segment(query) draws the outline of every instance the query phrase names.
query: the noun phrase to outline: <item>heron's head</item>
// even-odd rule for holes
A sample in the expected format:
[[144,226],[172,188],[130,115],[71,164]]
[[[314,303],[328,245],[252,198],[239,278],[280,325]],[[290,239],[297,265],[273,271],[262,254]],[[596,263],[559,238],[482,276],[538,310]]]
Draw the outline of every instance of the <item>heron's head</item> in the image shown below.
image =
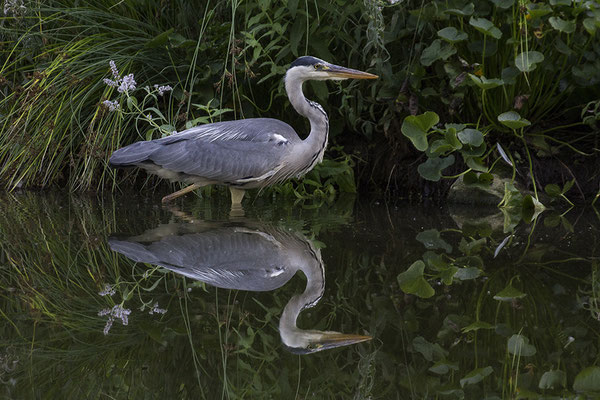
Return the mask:
[[371,340],[371,336],[358,335],[329,331],[303,330],[295,329],[293,333],[280,331],[282,342],[287,350],[295,354],[308,354],[330,349],[351,345],[366,341]]
[[373,74],[332,64],[320,59],[310,56],[302,56],[292,62],[286,74],[286,78],[294,78],[302,81],[307,80],[333,80],[356,79],[375,79],[379,77]]

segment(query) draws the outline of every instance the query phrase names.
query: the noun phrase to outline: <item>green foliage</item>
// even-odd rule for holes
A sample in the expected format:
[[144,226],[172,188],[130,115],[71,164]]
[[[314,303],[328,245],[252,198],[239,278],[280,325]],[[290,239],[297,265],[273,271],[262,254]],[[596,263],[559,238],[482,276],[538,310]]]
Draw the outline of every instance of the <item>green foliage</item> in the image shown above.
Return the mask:
[[[266,116],[284,119],[305,133],[306,122],[289,107],[281,80],[288,63],[304,53],[376,73],[381,79],[367,83],[345,83],[341,86],[313,81],[305,87],[309,97],[323,103],[330,116],[331,142],[361,148],[361,157],[382,145],[395,157],[405,136],[430,158],[440,158],[420,168],[429,179],[439,179],[453,152],[459,152],[466,167],[478,172],[489,172],[486,150],[500,140],[507,150],[513,142],[521,149],[521,135],[541,153],[540,143],[547,139],[555,145],[550,154],[567,149],[582,154],[573,144],[586,149],[594,148],[594,135],[580,137],[580,133],[560,129],[586,124],[594,129],[599,119],[595,86],[600,80],[600,48],[596,40],[600,21],[599,2],[535,2],[527,0],[449,1],[355,2],[341,5],[335,2],[264,1],[205,3],[176,0],[166,9],[162,1],[125,2],[54,0],[29,4],[21,11],[3,16],[0,34],[0,93],[0,183],[5,187],[44,187],[67,183],[71,189],[88,190],[115,186],[118,177],[106,167],[108,158],[117,147],[214,120]],[[126,99],[101,82],[110,75],[107,66],[112,59],[123,74],[134,73],[138,89]],[[483,133],[485,148],[454,138],[462,129],[434,128],[441,121],[444,127],[458,120]],[[111,113],[102,105],[105,100],[118,100],[123,113]],[[174,90],[163,96],[150,95],[155,85],[170,85]],[[523,116],[511,123],[497,117],[513,111]],[[510,135],[516,124],[530,123],[515,137]],[[334,191],[349,191],[346,184],[333,181]],[[403,118],[426,115],[429,109],[433,113],[423,121]],[[138,176],[129,173],[122,181],[129,183]],[[349,140],[340,141],[342,131],[348,131]],[[454,162],[459,165],[462,159],[454,153]],[[145,117],[151,112],[154,123]],[[340,153],[353,153],[345,147]],[[388,179],[390,171],[380,172]],[[390,169],[398,161],[390,160]]]

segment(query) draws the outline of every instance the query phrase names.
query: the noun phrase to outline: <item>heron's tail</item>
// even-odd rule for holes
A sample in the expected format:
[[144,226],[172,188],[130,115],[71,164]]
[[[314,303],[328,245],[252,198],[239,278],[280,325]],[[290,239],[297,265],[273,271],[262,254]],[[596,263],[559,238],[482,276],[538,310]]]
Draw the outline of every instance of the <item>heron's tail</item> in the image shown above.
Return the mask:
[[124,167],[133,166],[145,161],[148,160],[149,156],[159,147],[159,145],[150,141],[144,141],[140,142],[137,142],[117,150],[112,154],[109,160],[109,165],[114,168],[119,167]]
[[120,240],[114,237],[110,237],[108,240],[109,247],[113,250],[126,256],[134,261],[138,262],[153,263],[159,263],[160,261],[157,257],[142,244],[125,240]]

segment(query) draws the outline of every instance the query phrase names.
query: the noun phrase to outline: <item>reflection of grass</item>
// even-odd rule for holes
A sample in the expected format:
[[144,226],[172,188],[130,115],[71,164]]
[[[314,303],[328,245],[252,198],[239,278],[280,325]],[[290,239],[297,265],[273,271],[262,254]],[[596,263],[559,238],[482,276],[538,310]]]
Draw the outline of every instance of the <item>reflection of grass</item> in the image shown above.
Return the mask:
[[[573,276],[578,268],[584,277],[589,268],[580,254],[578,265],[551,262],[555,255],[568,258],[573,255],[536,245],[534,237],[525,258],[519,249],[508,246],[495,261],[483,255],[487,251],[492,255],[495,246],[482,250],[486,276],[448,286],[435,284],[436,296],[421,300],[400,292],[396,276],[424,252],[422,244],[413,239],[423,226],[443,228],[440,217],[429,212],[423,217],[405,210],[360,218],[352,229],[342,224],[354,217],[347,207],[310,210],[283,205],[269,206],[264,198],[248,204],[246,215],[304,231],[327,245],[323,252],[328,285],[319,306],[299,314],[299,327],[372,334],[375,339],[371,343],[299,358],[282,351],[277,326],[279,315],[290,297],[304,289],[305,279],[300,275],[273,293],[255,293],[218,290],[147,265],[133,263],[108,250],[105,237],[116,232],[140,233],[174,217],[168,212],[137,201],[128,208],[125,202],[86,200],[27,194],[1,198],[4,205],[0,217],[0,359],[19,359],[13,371],[0,371],[1,382],[16,379],[15,386],[1,385],[0,394],[10,398],[46,397],[53,398],[265,398],[436,398],[443,391],[450,398],[483,398],[494,393],[510,399],[527,391],[542,393],[537,386],[543,372],[554,369],[567,372],[568,389],[546,390],[546,394],[569,395],[576,372],[595,363],[598,325],[588,311],[597,312],[598,287],[589,285],[590,279]],[[227,207],[219,205],[217,197],[201,201],[192,197],[182,202],[199,218],[227,219]],[[102,332],[107,317],[98,317],[98,311],[120,303],[125,298],[124,306],[132,310],[127,327],[116,322],[107,337]],[[506,350],[510,336],[521,333],[537,351],[533,356],[513,355]],[[509,284],[526,296],[502,302],[492,298]],[[164,315],[151,315],[140,306],[156,302],[169,311]],[[112,297],[98,295],[107,282],[118,290]],[[439,361],[452,365],[445,374],[430,371]],[[493,328],[463,329],[476,321],[489,323]],[[471,382],[482,376],[482,381],[461,386],[461,380],[474,371]],[[391,230],[386,224],[389,219],[399,227]],[[582,310],[580,304],[590,304],[590,310]],[[489,365],[494,373],[484,376]],[[513,243],[524,242],[516,235]]]
[[[283,306],[295,291],[303,290],[301,280],[274,293],[244,294],[242,303],[237,302],[241,295],[231,291],[216,290],[146,265],[129,262],[110,250],[105,242],[109,233],[122,231],[140,232],[172,216],[149,207],[142,211],[118,207],[109,201],[101,205],[93,200],[75,200],[64,202],[66,198],[26,194],[2,199],[6,206],[0,214],[0,316],[3,320],[0,348],[12,348],[19,360],[17,368],[1,379],[16,379],[16,385],[1,390],[13,397],[41,394],[55,398],[94,398],[109,395],[115,398],[167,397],[186,398],[260,398],[266,396],[292,398],[297,384],[298,359],[282,352],[277,330],[277,320]],[[132,311],[127,327],[115,321],[107,337],[102,334],[106,318],[97,315],[100,310],[122,303]],[[319,371],[324,398],[333,398],[338,391],[338,380]],[[143,304],[151,305],[156,301],[169,311],[162,317],[138,310]],[[320,357],[340,366],[331,371],[335,376],[353,373],[332,356]],[[286,211],[281,210],[274,213],[302,226],[302,222]],[[107,283],[117,290],[111,297],[98,295]],[[353,380],[347,378],[340,381],[347,384]],[[303,374],[308,380],[312,374]]]

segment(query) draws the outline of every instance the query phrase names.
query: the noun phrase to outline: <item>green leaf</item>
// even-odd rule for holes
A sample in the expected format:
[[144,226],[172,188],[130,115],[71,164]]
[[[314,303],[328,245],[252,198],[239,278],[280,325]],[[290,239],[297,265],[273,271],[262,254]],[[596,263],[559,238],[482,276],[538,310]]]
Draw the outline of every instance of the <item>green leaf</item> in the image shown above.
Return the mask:
[[450,370],[457,371],[459,370],[458,364],[459,363],[442,360],[437,362],[431,367],[427,370],[436,374],[441,375],[447,374]]
[[466,156],[468,157],[464,157],[464,159],[468,167],[475,171],[482,172],[486,172],[488,171],[488,167],[484,164],[482,159],[479,157],[472,157]]
[[555,17],[553,16],[548,19],[549,22],[552,27],[556,30],[566,33],[571,33],[575,32],[576,26],[575,22],[561,19],[560,17]]
[[437,35],[444,40],[450,43],[456,43],[468,39],[468,34],[464,32],[458,30],[454,27],[448,27],[438,30]]
[[472,331],[476,331],[480,329],[494,329],[495,325],[482,321],[477,321],[467,326],[462,329],[462,332],[465,333]]
[[442,239],[439,232],[435,229],[432,229],[421,232],[416,236],[416,240],[423,244],[427,250],[443,249],[447,253],[452,253],[452,246]]
[[301,17],[296,18],[289,34],[290,46],[293,55],[297,57],[299,54],[298,47],[304,35],[306,27],[306,19]]
[[517,112],[513,111],[509,111],[499,115],[497,118],[499,122],[511,129],[518,129],[532,124],[528,120],[521,117]]
[[487,36],[491,36],[496,39],[501,39],[502,33],[489,19],[483,18],[471,17],[468,23],[480,32]]
[[555,6],[571,6],[572,4],[572,0],[550,0],[550,5]]
[[453,282],[454,276],[458,270],[458,267],[452,266],[449,267],[444,269],[443,269],[440,274],[440,278],[445,285],[451,285]]
[[580,372],[575,378],[573,386],[573,390],[580,392],[600,392],[600,367],[595,366],[591,366],[586,368]]
[[429,150],[430,153],[436,156],[444,155],[448,153],[449,152],[454,151],[454,147],[448,143],[445,139],[439,139],[437,140],[436,140],[430,145]]
[[495,88],[499,86],[501,86],[505,83],[500,79],[495,78],[491,79],[488,79],[483,76],[481,77],[469,73],[469,76],[472,81],[480,88],[484,90],[487,90]]
[[487,238],[482,238],[469,241],[465,240],[463,237],[459,245],[459,250],[464,254],[470,256],[470,255],[479,253],[483,247],[487,244]]
[[423,355],[426,360],[431,361],[444,359],[448,353],[447,351],[442,348],[439,344],[435,343],[435,344],[428,342],[424,337],[419,336],[414,339],[412,343],[414,350]]
[[290,13],[290,15],[292,18],[296,18],[296,14],[298,9],[299,0],[288,0],[287,3],[287,7]]
[[598,27],[598,24],[594,18],[585,18],[583,21],[583,25],[587,32],[591,35],[594,36]]
[[468,373],[464,378],[460,379],[460,383],[461,387],[470,384],[475,384],[481,381],[486,377],[490,375],[493,371],[492,366],[486,366],[488,367],[475,369]]
[[146,42],[145,47],[149,48],[153,48],[162,47],[166,44],[169,38],[169,35],[174,32],[174,28],[172,28],[168,30],[157,35],[148,41]]
[[522,72],[529,72],[534,71],[538,63],[542,62],[544,60],[544,56],[541,52],[535,51],[527,51],[521,53],[517,55],[514,61],[517,68]]
[[497,7],[503,9],[507,9],[513,6],[514,2],[514,0],[491,0],[495,5]]
[[445,13],[462,17],[472,15],[474,11],[474,3],[470,3],[461,9],[448,9],[444,11]]
[[435,294],[434,290],[424,278],[423,274],[425,266],[424,261],[418,260],[409,267],[408,270],[398,275],[397,280],[400,287],[405,293],[412,294],[422,298],[427,298],[431,297]]
[[[432,251],[428,249],[423,255],[423,260],[429,268],[437,270],[443,269],[449,264],[445,261],[443,256]],[[442,240],[445,245],[450,246],[446,242]]]
[[468,156],[479,157],[483,155],[484,154],[487,147],[485,142],[484,142],[479,146],[475,147],[468,145],[464,146],[461,150],[463,157]]
[[500,301],[508,302],[512,302],[513,300],[522,298],[526,296],[526,294],[513,287],[510,283],[506,287],[494,296],[493,299]]
[[136,98],[128,96],[127,99],[127,106],[129,111],[136,111],[137,109],[138,103]]
[[[457,129],[456,129],[452,127],[447,127],[446,132],[445,130],[444,136],[446,140],[453,148],[457,150],[461,149],[463,145],[460,141],[457,136]],[[463,127],[461,130],[464,129]]]
[[458,268],[457,272],[454,274],[454,278],[458,280],[463,281],[475,279],[481,275],[481,271],[479,268],[473,267],[469,267],[465,268]]
[[480,131],[475,129],[467,128],[458,133],[458,139],[463,143],[474,147],[478,147],[482,144],[484,139],[483,135]]
[[428,132],[431,128],[439,122],[439,116],[434,112],[428,111],[423,114],[414,116],[408,116],[404,119],[401,130],[404,135],[409,138],[417,150],[424,151],[428,148],[427,138]]
[[526,7],[532,19],[540,18],[548,14],[552,13],[552,9],[551,8],[548,4],[544,3],[533,3],[529,2]]
[[438,157],[428,158],[424,163],[420,164],[417,168],[418,173],[425,179],[432,181],[439,181],[442,176],[442,170],[450,166],[454,163],[455,159],[454,154],[444,158]]
[[519,357],[527,357],[532,356],[536,354],[536,349],[534,345],[529,344],[529,339],[523,335],[516,334],[511,336],[508,341],[508,351],[509,353]]
[[566,387],[566,375],[563,371],[557,370],[552,370],[550,371],[546,371],[542,376],[539,382],[538,387],[545,390],[548,389],[557,389]]
[[517,68],[511,66],[503,69],[501,73],[501,78],[504,84],[508,85],[512,85],[516,84],[516,78],[519,76],[520,72]]
[[439,39],[435,39],[431,44],[431,45],[424,49],[421,55],[420,60],[421,64],[425,66],[430,66],[436,61],[441,59],[446,60],[457,52],[456,48],[450,44],[443,42]]
[[522,214],[523,220],[529,223],[534,220],[546,209],[544,205],[538,200],[534,197],[530,195],[526,195],[523,199],[522,210]]

